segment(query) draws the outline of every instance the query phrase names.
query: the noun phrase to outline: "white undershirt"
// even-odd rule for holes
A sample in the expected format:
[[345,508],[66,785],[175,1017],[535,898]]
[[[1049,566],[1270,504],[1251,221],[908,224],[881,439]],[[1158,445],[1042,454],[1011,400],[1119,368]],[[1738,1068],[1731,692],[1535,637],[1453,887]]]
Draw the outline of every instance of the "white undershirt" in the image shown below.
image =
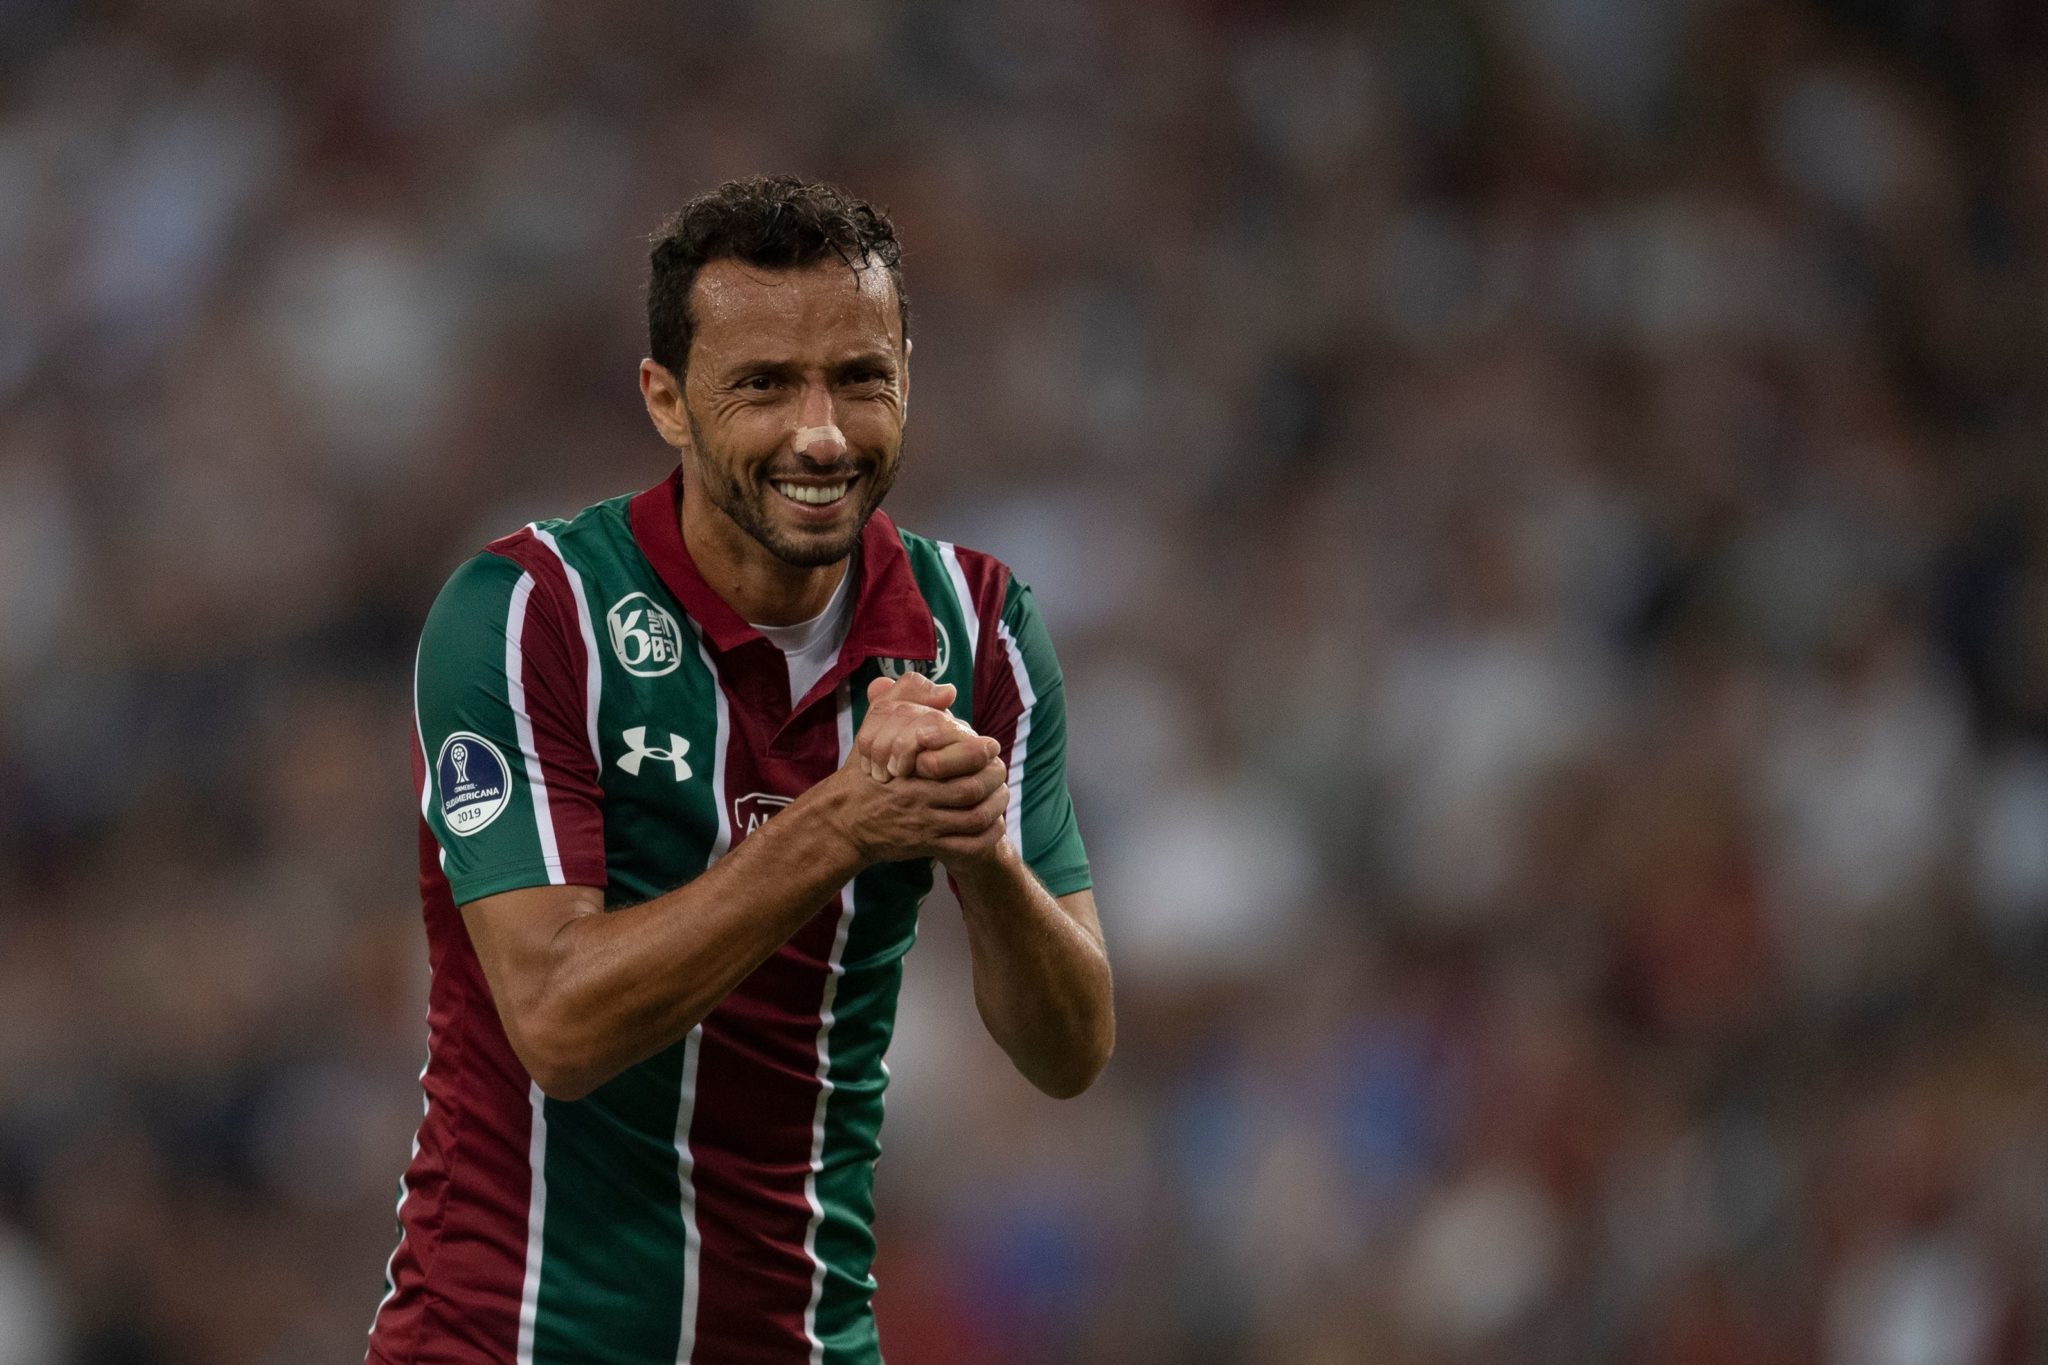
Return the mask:
[[790,626],[753,625],[755,629],[784,652],[787,665],[792,709],[836,662],[851,626],[852,584],[858,570],[858,560],[849,560],[845,574],[822,612],[810,619]]

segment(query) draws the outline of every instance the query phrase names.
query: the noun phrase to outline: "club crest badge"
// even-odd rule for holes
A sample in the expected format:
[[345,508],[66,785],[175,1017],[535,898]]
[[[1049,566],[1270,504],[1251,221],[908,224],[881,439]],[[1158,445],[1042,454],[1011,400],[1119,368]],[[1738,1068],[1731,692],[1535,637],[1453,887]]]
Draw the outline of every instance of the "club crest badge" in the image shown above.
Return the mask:
[[936,682],[944,677],[950,658],[950,640],[944,624],[934,619],[937,642],[935,659],[931,661],[882,658],[877,661],[883,675],[893,680],[901,678],[905,673],[919,673]]
[[791,804],[793,798],[764,792],[751,792],[734,799],[734,841],[750,835],[776,813]]
[[455,835],[467,837],[489,825],[503,810],[510,797],[510,769],[501,751],[493,743],[471,732],[452,733],[441,746],[436,764],[436,785],[444,825]]
[[629,673],[643,677],[659,677],[674,671],[681,661],[681,633],[674,616],[644,592],[634,592],[618,600],[608,610],[606,619],[610,642],[620,663]]

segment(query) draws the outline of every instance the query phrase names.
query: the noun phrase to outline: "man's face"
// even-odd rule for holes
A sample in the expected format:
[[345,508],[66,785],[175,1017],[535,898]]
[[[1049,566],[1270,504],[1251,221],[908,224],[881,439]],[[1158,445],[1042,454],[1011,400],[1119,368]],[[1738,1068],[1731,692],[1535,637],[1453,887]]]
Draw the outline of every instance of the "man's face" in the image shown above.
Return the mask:
[[836,259],[793,270],[764,270],[726,258],[705,264],[694,282],[691,304],[695,329],[681,391],[681,432],[657,410],[656,423],[682,450],[687,482],[738,529],[786,564],[809,569],[846,559],[895,478],[900,460],[907,388],[906,357],[893,281],[879,264],[857,272]]

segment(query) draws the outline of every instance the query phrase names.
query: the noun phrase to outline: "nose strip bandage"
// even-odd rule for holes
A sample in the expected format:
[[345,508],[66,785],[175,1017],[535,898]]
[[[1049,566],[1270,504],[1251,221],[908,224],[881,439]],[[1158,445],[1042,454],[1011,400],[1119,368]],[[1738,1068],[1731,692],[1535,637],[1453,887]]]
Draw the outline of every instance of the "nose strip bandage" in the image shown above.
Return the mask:
[[793,435],[793,447],[800,453],[821,442],[840,450],[846,449],[846,442],[842,432],[835,424],[801,428]]

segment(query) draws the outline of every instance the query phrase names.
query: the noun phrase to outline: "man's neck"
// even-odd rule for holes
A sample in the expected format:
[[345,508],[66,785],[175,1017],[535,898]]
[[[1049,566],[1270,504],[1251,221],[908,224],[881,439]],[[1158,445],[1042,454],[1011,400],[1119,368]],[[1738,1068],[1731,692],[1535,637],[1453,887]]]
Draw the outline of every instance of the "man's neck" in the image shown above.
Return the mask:
[[703,580],[746,622],[769,625],[796,625],[823,613],[848,569],[848,559],[812,568],[793,566],[778,558],[703,497],[682,497],[680,518],[682,539]]

